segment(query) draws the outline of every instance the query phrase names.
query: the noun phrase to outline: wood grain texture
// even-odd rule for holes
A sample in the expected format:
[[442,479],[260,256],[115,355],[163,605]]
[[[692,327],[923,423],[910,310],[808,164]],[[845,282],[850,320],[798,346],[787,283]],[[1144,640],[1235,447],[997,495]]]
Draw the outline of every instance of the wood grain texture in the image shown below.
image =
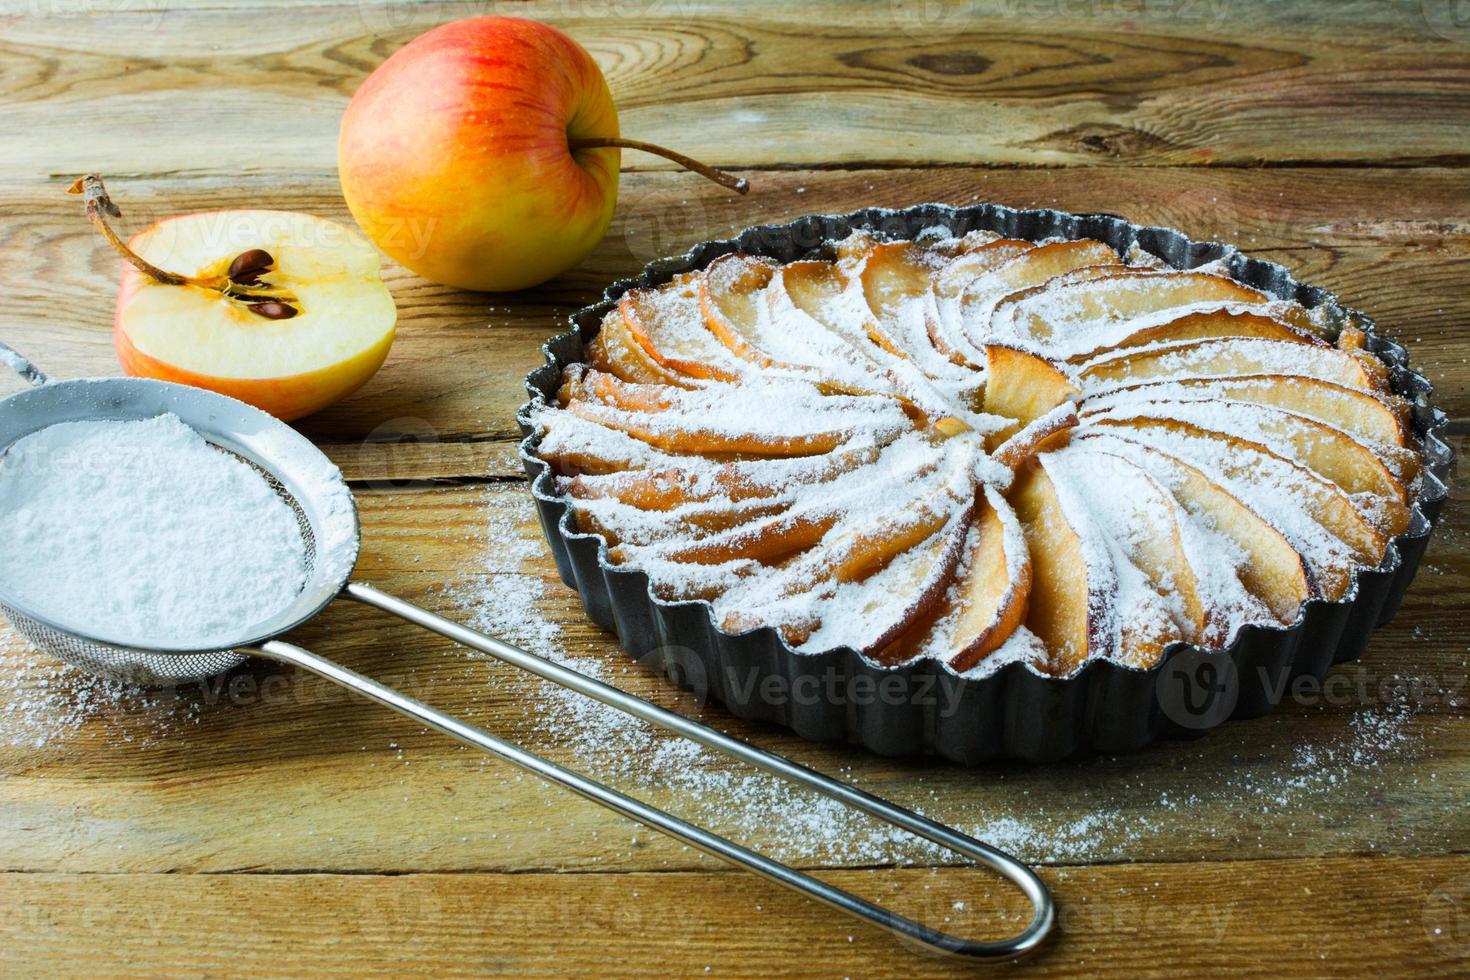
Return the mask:
[[[728,7],[692,17],[681,4],[523,3],[363,3],[293,9],[289,17],[250,17],[251,30],[241,32],[236,11],[119,0],[94,6],[90,17],[28,18],[7,25],[0,41],[0,131],[21,135],[0,145],[0,176],[10,179],[96,169],[98,142],[109,145],[113,171],[146,174],[331,173],[335,163],[336,121],[350,94],[381,58],[435,23],[492,10],[548,18],[585,43],[603,66],[619,103],[624,131],[723,165],[773,167],[862,164],[1121,165],[1316,162],[1419,163],[1463,158],[1470,127],[1465,31],[1404,4],[1391,30],[1349,19],[1275,15],[1262,3],[1242,15],[1224,3],[1074,5],[889,2],[779,4],[751,17]],[[222,117],[250,125],[249,141],[214,122]],[[1344,134],[1336,120],[1350,106],[1355,126]],[[666,162],[639,157],[631,165],[667,169]],[[178,98],[203,82],[209,97]]]
[[[648,870],[710,868],[715,863],[582,801],[508,770],[314,678],[261,664],[221,685],[186,685],[161,697],[113,702],[71,671],[55,679],[11,634],[0,636],[0,773],[0,870],[107,872]],[[1470,586],[1463,541],[1470,528],[1470,510],[1456,500],[1398,621],[1377,634],[1367,660],[1338,669],[1326,690],[1304,689],[1269,717],[1232,724],[1199,741],[1166,743],[1139,755],[1038,767],[992,766],[973,769],[873,757],[733,720],[716,705],[700,713],[715,724],[1013,847],[1029,860],[1065,864],[1463,851],[1470,840],[1470,814],[1459,804],[1470,790],[1470,692],[1459,600]],[[861,866],[909,857],[936,860],[906,839],[890,847],[865,820],[851,824],[852,841],[817,825],[793,842],[785,825],[804,816],[753,774],[729,784],[696,777],[739,770],[708,759],[659,753],[671,740],[636,735],[566,697],[383,616],[343,601],[293,639],[564,763],[605,775],[622,788],[809,866]],[[593,627],[538,546],[540,531],[520,485],[501,484],[478,488],[359,492],[365,532],[361,576],[447,615],[470,620],[489,613],[513,639],[573,658],[624,688],[678,710],[698,710],[653,673],[628,662],[610,637]],[[40,748],[19,738],[91,699],[100,702],[74,723],[57,722]],[[522,618],[500,605],[533,603]]]
[[[1470,185],[1452,168],[1291,170],[1146,168],[1130,170],[989,171],[976,169],[774,173],[761,175],[750,197],[740,199],[687,174],[628,174],[614,227],[597,251],[580,267],[536,290],[502,296],[468,293],[430,284],[390,263],[386,275],[400,308],[400,333],[385,369],[356,395],[303,423],[301,428],[364,479],[375,464],[448,477],[442,462],[422,470],[426,442],[481,444],[452,450],[463,475],[514,475],[515,410],[525,401],[524,374],[542,362],[539,344],[564,328],[564,316],[597,298],[606,284],[700,241],[734,234],[748,225],[853,209],[858,202],[898,207],[931,200],[959,204],[989,200],[1014,206],[1120,213],[1134,221],[1174,226],[1197,238],[1231,241],[1247,252],[1287,264],[1301,281],[1321,284],[1378,320],[1383,331],[1409,345],[1413,362],[1440,386],[1439,403],[1456,418],[1470,417],[1470,364],[1465,360],[1462,325],[1470,320],[1470,296],[1463,288],[1470,266]],[[92,232],[60,180],[0,186],[0,287],[9,298],[5,336],[57,376],[116,373],[109,330],[120,262]],[[268,178],[116,181],[111,186],[131,229],[169,215],[270,201],[273,205],[350,221],[333,180],[301,180],[284,189]]]
[[[1126,757],[973,769],[875,757],[736,720],[628,660],[555,576],[526,497],[513,417],[540,344],[611,281],[700,241],[808,213],[937,201],[1108,212],[1234,243],[1333,290],[1409,346],[1414,364],[1436,382],[1457,444],[1470,434],[1470,154],[1470,28],[1451,0],[1110,3],[801,0],[755,7],[714,0],[508,2],[229,0],[38,0],[0,5],[0,333],[59,377],[118,372],[108,335],[119,267],[63,191],[80,171],[105,173],[131,230],[185,211],[268,205],[348,220],[335,179],[336,122],[352,91],[381,59],[433,24],[483,12],[542,17],[589,46],[609,77],[627,135],[666,143],[753,178],[743,199],[630,152],[614,228],[584,265],[538,289],[503,297],[456,292],[386,267],[400,310],[400,335],[385,369],[356,395],[299,425],[352,480],[364,518],[362,578],[962,827],[1040,865],[1061,903],[1058,942],[1007,974],[1144,976],[1234,971],[1257,976],[1452,974],[1470,971],[1470,672],[1465,624],[1470,582],[1470,506],[1455,497],[1397,621],[1376,634],[1366,660],[1334,671],[1326,688],[1292,691],[1277,713]],[[151,692],[104,685],[37,653],[0,627],[0,975],[388,974],[941,976],[974,971],[918,954],[298,673],[252,664],[221,680]],[[292,639],[567,764],[947,929],[993,937],[1019,921],[1020,896],[932,851],[635,726],[381,615],[340,602]]]
[[[976,975],[977,965],[930,957],[748,876],[723,874],[303,876],[242,875],[0,876],[0,902],[19,913],[0,917],[0,969],[19,974],[41,971],[62,960],[88,975],[322,975],[673,976],[947,977]],[[1070,869],[1045,874],[1066,911],[1053,944],[1038,958],[999,968],[1008,976],[1242,975],[1248,977],[1402,975],[1412,970],[1447,975],[1464,969],[1470,946],[1464,927],[1470,857],[1267,861]],[[967,934],[994,936],[1015,925],[1023,913],[1018,897],[976,875],[961,872],[885,871],[825,875],[842,887],[891,901],[910,914]]]

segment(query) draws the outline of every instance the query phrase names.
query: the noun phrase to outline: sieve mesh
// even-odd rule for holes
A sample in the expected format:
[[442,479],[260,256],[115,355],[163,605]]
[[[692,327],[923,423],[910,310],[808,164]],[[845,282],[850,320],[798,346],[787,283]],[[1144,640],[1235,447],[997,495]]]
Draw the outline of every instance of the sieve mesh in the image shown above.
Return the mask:
[[171,685],[193,680],[229,670],[243,662],[244,656],[231,650],[208,651],[189,654],[172,654],[87,640],[47,626],[8,606],[0,604],[0,609],[22,637],[36,647],[53,656],[106,679],[148,685]]
[[[315,447],[289,427],[249,406],[202,390],[139,379],[52,382],[4,400],[0,417],[0,456],[19,438],[56,422],[98,419],[135,420],[172,412],[201,434],[213,448],[249,465],[293,511],[304,542],[305,586],[286,608],[265,623],[241,623],[239,636],[225,639],[226,647],[190,649],[187,644],[168,644],[166,649],[153,649],[80,634],[56,616],[30,609],[23,597],[0,595],[0,610],[26,641],[59,659],[108,679],[148,685],[172,685],[227,671],[243,662],[253,646],[306,622],[336,597],[354,566],[358,545],[356,508],[339,472]],[[92,569],[78,569],[78,575],[92,574]]]

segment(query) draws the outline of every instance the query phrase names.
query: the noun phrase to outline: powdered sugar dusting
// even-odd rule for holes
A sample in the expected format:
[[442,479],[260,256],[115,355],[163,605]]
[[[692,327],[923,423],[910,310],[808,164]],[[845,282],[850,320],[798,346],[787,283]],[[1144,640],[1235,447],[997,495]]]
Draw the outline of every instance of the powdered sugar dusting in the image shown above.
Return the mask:
[[0,566],[0,589],[24,608],[82,634],[137,646],[226,646],[286,607],[302,588],[306,578],[306,546],[294,512],[252,467],[211,447],[198,433],[171,414],[147,420],[70,422],[53,425],[13,443],[0,459],[0,533],[12,557]]

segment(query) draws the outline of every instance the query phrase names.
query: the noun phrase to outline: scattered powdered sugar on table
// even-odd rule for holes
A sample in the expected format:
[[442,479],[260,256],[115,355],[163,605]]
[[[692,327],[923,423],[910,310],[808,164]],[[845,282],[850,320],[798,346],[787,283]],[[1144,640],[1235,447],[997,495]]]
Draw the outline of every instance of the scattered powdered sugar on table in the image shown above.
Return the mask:
[[527,519],[535,520],[530,501],[517,494],[513,503],[504,493],[488,493],[483,519],[484,547],[474,567],[463,574],[447,588],[448,597],[467,612],[466,624],[480,631],[543,656],[561,654],[560,626],[538,613],[537,603],[548,590],[540,578],[524,570],[527,563],[544,555],[545,546],[538,534],[534,537],[522,528]]
[[[1061,863],[1146,859],[1157,842],[1177,840],[1182,813],[1256,813],[1258,821],[1294,827],[1321,820],[1319,803],[1354,787],[1376,787],[1390,776],[1382,767],[1412,760],[1422,752],[1423,735],[1415,726],[1415,701],[1406,697],[1345,711],[1329,734],[1280,748],[1265,764],[1233,765],[1227,755],[1199,755],[1200,765],[1181,764],[1199,750],[1185,743],[1172,743],[1180,763],[1175,788],[1151,801],[1127,791],[1129,768],[1118,763],[1114,791],[1086,775],[1095,760],[1047,766],[1056,794],[1022,789],[1025,812],[1015,810],[1016,790],[999,784],[1008,781],[1030,784],[1031,770],[1008,768],[974,770],[976,779],[997,782],[996,800],[1011,800],[1009,811],[960,813],[946,803],[941,785],[957,771],[943,766],[913,772],[908,781],[898,801],[941,817],[974,836],[1029,861]],[[573,766],[739,840],[759,840],[780,860],[846,864],[928,863],[953,860],[941,849],[824,798],[734,763],[723,756],[554,685],[536,681],[527,709],[539,738]],[[489,493],[485,521],[486,544],[476,566],[447,591],[476,627],[623,689],[643,670],[618,651],[581,656],[570,654],[560,626],[539,610],[573,595],[548,579],[545,546],[525,493]],[[704,712],[693,697],[665,684],[654,699],[726,730],[735,727],[717,706]],[[1202,840],[1250,837],[1250,824],[1213,827],[1190,824]],[[1212,736],[1218,744],[1236,730],[1230,726]],[[837,771],[838,777],[861,782],[853,771]]]
[[15,442],[0,460],[0,535],[11,558],[0,566],[0,590],[37,614],[87,635],[140,646],[224,644],[287,606],[306,582],[305,543],[294,513],[254,468],[216,449],[175,416],[167,414],[149,420],[68,422],[49,427]]
[[130,742],[148,744],[185,722],[198,723],[200,704],[175,690],[151,688],[108,680],[26,649],[17,641],[17,651],[0,659],[0,748],[42,748],[67,744],[89,723],[100,723],[107,744]]

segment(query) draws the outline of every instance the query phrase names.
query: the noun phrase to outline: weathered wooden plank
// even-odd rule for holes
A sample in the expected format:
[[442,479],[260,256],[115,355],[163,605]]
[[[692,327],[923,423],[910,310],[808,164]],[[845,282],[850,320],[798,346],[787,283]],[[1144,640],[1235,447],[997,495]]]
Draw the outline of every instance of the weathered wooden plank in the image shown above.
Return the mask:
[[[859,10],[808,1],[749,17],[725,7],[692,20],[679,3],[630,10],[594,4],[495,4],[493,9],[545,17],[586,43],[606,69],[628,132],[731,166],[886,164],[1188,164],[1278,162],[1414,162],[1462,158],[1470,123],[1470,49],[1453,20],[1399,15],[1392,31],[1348,21],[1330,32],[1312,18],[1264,13],[1239,17],[1222,4],[1071,9],[875,3]],[[0,173],[9,179],[109,167],[115,172],[216,174],[330,172],[335,162],[337,121],[346,99],[371,69],[405,41],[438,22],[487,11],[487,4],[345,5],[293,9],[290,17],[258,17],[232,9],[175,9],[144,1],[84,17],[14,17],[5,25],[0,130],[24,135],[0,145]],[[1351,108],[1353,135],[1343,134],[1337,112]],[[639,157],[636,166],[666,168],[666,162]]]
[[[0,869],[45,871],[410,870],[649,870],[708,867],[708,860],[310,678],[263,665],[237,673],[228,683],[147,695],[101,687],[32,653],[8,631],[0,634]],[[1463,548],[1470,512],[1456,501],[1399,620],[1376,636],[1366,661],[1340,670],[1327,690],[1303,689],[1271,717],[1232,724],[1197,742],[1169,743],[1134,756],[1035,767],[993,766],[972,770],[914,760],[886,760],[733,720],[717,705],[701,710],[709,721],[980,834],[1035,860],[1060,864],[1460,851],[1469,837],[1470,712],[1461,605],[1470,583],[1470,561]],[[935,860],[935,853],[704,753],[684,752],[673,741],[485,661],[465,658],[446,643],[370,611],[339,602],[296,640],[565,763],[604,775],[618,786],[804,864],[823,866]],[[360,493],[364,530],[363,578],[679,710],[700,711],[699,705],[624,658],[611,638],[587,623],[574,593],[557,583],[522,486]]]
[[[1319,282],[1378,319],[1384,330],[1409,344],[1415,361],[1439,384],[1442,406],[1458,417],[1470,416],[1470,367],[1463,324],[1470,321],[1470,298],[1461,286],[1470,270],[1470,187],[1457,170],[1259,170],[1170,168],[1133,170],[798,172],[762,175],[750,198],[734,198],[696,178],[667,174],[628,174],[615,226],[599,249],[580,267],[540,289],[501,296],[460,292],[429,284],[390,264],[387,276],[401,308],[400,337],[385,369],[359,394],[303,423],[302,429],[365,479],[371,466],[399,466],[426,476],[475,475],[488,466],[505,476],[519,469],[507,447],[455,448],[438,464],[422,467],[428,449],[363,451],[362,441],[515,440],[514,413],[524,399],[523,374],[541,362],[539,344],[563,327],[563,316],[595,298],[605,284],[695,242],[809,212],[841,212],[865,203],[899,206],[931,200],[963,204],[978,200],[1123,214],[1136,221],[1180,226],[1196,237],[1234,241],[1249,252],[1287,263],[1303,281]],[[0,285],[7,302],[4,336],[58,376],[117,372],[108,334],[119,261],[93,234],[60,181],[0,187]],[[130,229],[174,213],[265,203],[348,220],[334,181],[314,177],[283,187],[271,178],[113,182]]]
[[[69,971],[97,976],[238,973],[304,976],[411,972],[436,975],[625,976],[671,975],[928,977],[973,976],[975,965],[935,957],[746,875],[670,873],[654,874],[325,876],[233,875],[0,875],[0,967],[13,974],[44,973],[65,962]],[[1470,952],[1463,921],[1470,858],[1263,861],[1073,869],[1047,873],[1061,904],[1057,939],[1033,957],[1005,969],[1007,975],[1170,976],[1224,972],[1246,976],[1442,975],[1460,970]],[[832,873],[831,881],[963,934],[996,936],[1015,926],[1023,913],[1021,897],[975,873],[889,871]]]

